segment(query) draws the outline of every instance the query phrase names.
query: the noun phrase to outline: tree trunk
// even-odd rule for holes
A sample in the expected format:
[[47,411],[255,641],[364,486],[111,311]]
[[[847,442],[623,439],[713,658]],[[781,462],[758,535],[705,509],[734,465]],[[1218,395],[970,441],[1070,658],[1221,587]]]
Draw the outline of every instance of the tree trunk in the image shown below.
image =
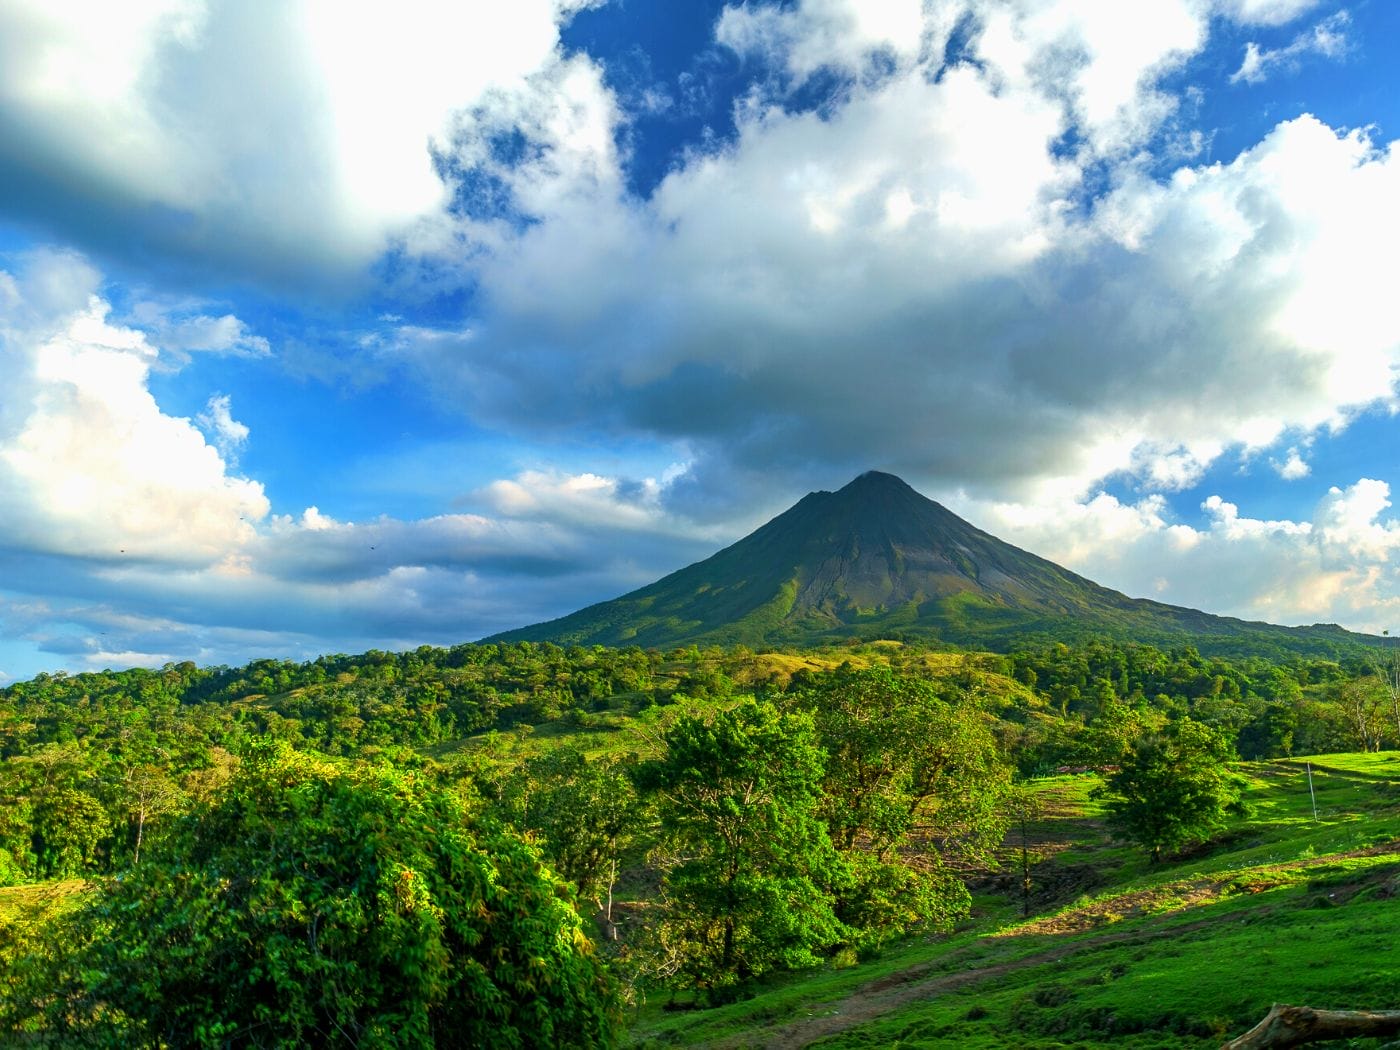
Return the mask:
[[614,856],[611,865],[611,871],[608,883],[607,902],[605,916],[607,927],[607,934],[609,939],[614,941],[618,940],[618,929],[616,924],[613,920],[613,902],[614,888],[617,877],[617,861]]
[[1276,1050],[1311,1042],[1360,1037],[1379,1037],[1400,1033],[1400,1011],[1342,1010],[1318,1010],[1310,1007],[1274,1004],[1264,1019],[1247,1033],[1223,1045],[1221,1050]]

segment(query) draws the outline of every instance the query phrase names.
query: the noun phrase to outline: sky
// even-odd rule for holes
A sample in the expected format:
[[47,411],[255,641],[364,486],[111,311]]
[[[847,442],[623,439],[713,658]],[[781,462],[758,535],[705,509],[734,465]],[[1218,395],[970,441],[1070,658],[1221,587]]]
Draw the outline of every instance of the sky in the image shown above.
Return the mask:
[[1400,6],[1386,0],[757,0],[525,0],[381,5],[314,0],[0,1],[0,684],[39,673],[457,644],[566,613],[645,584],[733,542],[813,489],[837,489],[867,469],[889,470],[983,529],[1128,594],[1268,622],[1400,630],[1396,275],[1400,273]]

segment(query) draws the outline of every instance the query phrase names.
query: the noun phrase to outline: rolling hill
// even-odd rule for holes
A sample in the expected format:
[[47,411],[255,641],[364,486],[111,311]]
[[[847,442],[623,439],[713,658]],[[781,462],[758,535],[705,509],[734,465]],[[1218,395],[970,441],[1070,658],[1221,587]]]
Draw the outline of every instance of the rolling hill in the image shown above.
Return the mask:
[[495,635],[486,641],[539,641],[666,648],[682,645],[818,646],[849,638],[915,640],[1002,649],[1030,639],[1066,640],[1101,635],[1167,644],[1190,642],[1205,650],[1268,649],[1318,653],[1379,641],[1332,625],[1293,628],[1236,619],[1126,596],[981,531],[892,475],[869,471],[836,492],[816,491],[748,536],[712,556],[635,591],[550,621]]

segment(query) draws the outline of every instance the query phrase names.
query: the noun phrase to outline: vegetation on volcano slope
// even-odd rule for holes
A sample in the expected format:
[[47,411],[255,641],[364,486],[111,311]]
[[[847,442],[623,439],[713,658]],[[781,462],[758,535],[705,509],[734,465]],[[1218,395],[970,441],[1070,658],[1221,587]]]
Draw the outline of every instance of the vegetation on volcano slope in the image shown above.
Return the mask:
[[[1247,758],[1287,763],[1294,754],[1400,745],[1387,690],[1365,653],[1349,660],[1202,657],[1195,649],[1099,643],[1037,646],[1005,655],[929,651],[889,642],[812,652],[568,649],[546,644],[480,645],[202,670],[186,663],[152,671],[46,676],[0,690],[0,885],[0,993],[3,1001],[45,961],[109,981],[104,1010],[138,1016],[111,990],[148,981],[119,961],[77,966],[127,887],[169,865],[188,870],[201,825],[247,792],[248,757],[270,743],[335,767],[330,782],[380,784],[407,776],[428,796],[461,798],[463,828],[510,825],[483,837],[485,855],[509,857],[521,835],[559,881],[562,898],[597,916],[598,951],[642,1010],[638,1039],[672,1040],[680,1028],[697,1033],[798,1018],[820,988],[867,988],[860,998],[875,1005],[917,986],[973,1016],[935,1011],[900,1037],[918,1046],[949,1026],[971,1045],[1009,1024],[1028,1041],[1175,1037],[1243,1019],[1245,1000],[1192,1011],[1185,997],[1154,1015],[1112,996],[1151,997],[1157,979],[1073,986],[1060,1004],[1021,1001],[1065,973],[1142,925],[1144,959],[1175,922],[1158,914],[1184,900],[1226,917],[1239,948],[1253,903],[1302,902],[1307,880],[1360,874],[1372,898],[1389,892],[1383,852],[1352,857],[1359,820],[1336,815],[1393,807],[1365,833],[1373,850],[1395,841],[1393,786],[1385,755],[1334,755],[1317,774],[1322,826],[1302,820],[1297,765],[1252,766],[1252,817],[1205,829],[1218,853],[1179,852],[1171,841],[1154,869],[1141,847],[1106,838],[1104,801],[1086,798],[1097,777],[1043,779],[1058,768],[1117,765],[1145,740],[1195,725]],[[993,940],[985,924],[1010,924],[1024,905],[1019,881],[989,863],[1009,813],[999,805],[1011,772],[1043,803],[1030,825],[1032,923]],[[1326,966],[1315,982],[1261,984],[1265,997],[1311,988],[1343,997],[1319,1005],[1387,1005],[1397,998],[1382,979],[1366,997]],[[900,1004],[871,1018],[869,1045],[885,1045],[907,1011]],[[981,961],[998,969],[964,986],[937,968]],[[294,806],[282,812],[292,842],[319,818]],[[1278,919],[1302,941],[1309,911],[1288,905]],[[671,996],[693,1007],[684,1025],[655,1005]],[[7,1022],[37,1032],[53,1002]],[[152,957],[145,941],[110,938],[130,959]],[[1239,855],[1225,884],[1205,859]],[[1338,921],[1311,915],[1321,937],[1339,934]],[[93,1003],[93,985],[70,988],[73,1003]],[[352,902],[378,878],[352,875]],[[1193,968],[1209,973],[1208,961],[1182,950]],[[1145,975],[1136,959],[1106,965]],[[783,970],[813,966],[796,984]]]
[[1126,596],[983,532],[891,475],[870,471],[836,492],[813,492],[754,532],[708,558],[625,595],[550,621],[505,632],[487,641],[651,646],[668,649],[686,645],[819,646],[838,644],[847,639],[886,639],[1008,652],[1036,636],[1044,640],[1083,643],[1103,636],[1170,647],[1191,644],[1214,654],[1335,657],[1379,641],[1329,625],[1295,628],[1240,620]]

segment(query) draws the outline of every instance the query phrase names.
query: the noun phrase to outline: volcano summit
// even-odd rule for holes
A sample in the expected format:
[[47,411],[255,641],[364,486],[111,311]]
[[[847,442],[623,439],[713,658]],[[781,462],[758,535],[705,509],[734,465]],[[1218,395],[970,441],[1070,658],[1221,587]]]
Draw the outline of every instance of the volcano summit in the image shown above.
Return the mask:
[[1100,635],[1165,644],[1190,642],[1208,648],[1263,644],[1300,651],[1326,650],[1367,639],[1328,624],[1297,629],[1241,620],[1125,596],[983,532],[890,474],[871,471],[835,492],[816,491],[748,536],[712,556],[635,591],[551,621],[499,634],[487,641],[551,641],[562,644],[638,645],[665,649],[679,645],[819,646],[851,638],[938,641],[1000,649],[1031,638],[1065,640]]

